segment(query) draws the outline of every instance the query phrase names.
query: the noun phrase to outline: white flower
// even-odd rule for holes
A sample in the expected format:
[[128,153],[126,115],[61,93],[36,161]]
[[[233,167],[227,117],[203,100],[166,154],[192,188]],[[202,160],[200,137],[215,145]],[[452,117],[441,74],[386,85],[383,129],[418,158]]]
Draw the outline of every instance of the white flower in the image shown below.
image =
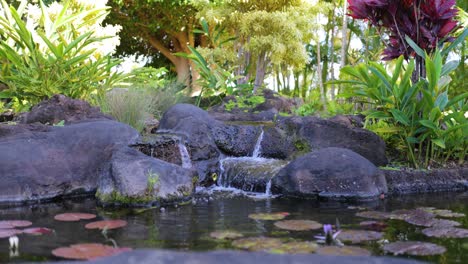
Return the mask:
[[17,236],[11,236],[13,237],[9,237],[9,239],[10,249],[15,251],[16,250],[18,249],[19,245],[19,240]]

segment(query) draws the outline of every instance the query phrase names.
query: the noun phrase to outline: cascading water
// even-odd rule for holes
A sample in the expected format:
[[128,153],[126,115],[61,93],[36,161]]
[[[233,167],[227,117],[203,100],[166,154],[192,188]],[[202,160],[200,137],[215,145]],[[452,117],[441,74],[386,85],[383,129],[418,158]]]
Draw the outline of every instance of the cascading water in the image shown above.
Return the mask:
[[190,156],[186,147],[185,144],[181,143],[178,143],[178,146],[181,158],[182,163],[182,167],[188,169],[192,168],[192,164],[191,161]]
[[261,132],[259,136],[255,145],[254,150],[252,156],[253,158],[257,158],[260,157],[261,153],[261,143],[263,139],[264,135],[264,131],[262,127],[261,130]]

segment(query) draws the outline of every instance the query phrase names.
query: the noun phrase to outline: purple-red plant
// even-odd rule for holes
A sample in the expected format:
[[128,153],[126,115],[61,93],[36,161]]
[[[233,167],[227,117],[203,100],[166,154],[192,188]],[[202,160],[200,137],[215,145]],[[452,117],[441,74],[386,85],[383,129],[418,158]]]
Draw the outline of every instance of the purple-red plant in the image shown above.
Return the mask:
[[455,19],[457,12],[455,8],[455,0],[348,0],[350,15],[356,19],[363,19],[367,20],[374,26],[378,28],[384,33],[388,35],[388,39],[384,53],[383,60],[390,60],[403,55],[407,58],[416,56],[414,51],[405,40],[405,36],[409,37],[420,47],[428,53],[432,52],[441,44],[452,39],[450,35],[458,25]]

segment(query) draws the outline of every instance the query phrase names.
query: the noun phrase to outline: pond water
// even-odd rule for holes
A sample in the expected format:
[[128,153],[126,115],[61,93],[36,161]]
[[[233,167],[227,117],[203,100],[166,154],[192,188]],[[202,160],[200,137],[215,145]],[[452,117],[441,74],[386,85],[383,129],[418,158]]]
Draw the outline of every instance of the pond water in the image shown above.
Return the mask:
[[[77,222],[60,222],[53,219],[55,215],[68,212],[80,212],[97,214],[98,219],[123,219],[129,223],[126,227],[107,231],[107,238],[115,241],[120,247],[177,249],[181,250],[204,251],[232,248],[232,242],[215,240],[208,235],[213,231],[228,230],[236,231],[247,237],[255,237],[262,236],[279,238],[290,241],[315,241],[314,235],[322,234],[322,230],[306,231],[289,231],[280,229],[274,225],[275,221],[253,220],[247,216],[253,213],[288,212],[287,220],[301,219],[314,220],[324,224],[328,223],[335,224],[337,217],[343,229],[362,229],[358,223],[368,220],[354,215],[364,209],[390,212],[399,209],[411,209],[419,207],[435,207],[439,209],[447,209],[468,215],[468,193],[460,193],[434,194],[393,197],[377,201],[365,203],[321,202],[313,200],[306,200],[279,198],[265,198],[264,194],[256,198],[230,193],[211,191],[209,197],[205,194],[198,194],[194,202],[176,207],[172,206],[164,209],[106,209],[98,207],[93,199],[70,200],[54,203],[23,207],[0,209],[0,220],[30,220],[34,227],[45,227],[53,229],[53,233],[36,236],[24,234],[19,235],[19,256],[10,257],[8,239],[0,237],[0,263],[8,262],[60,260],[51,254],[52,249],[78,243],[102,243],[112,245],[100,231],[84,229],[84,225],[92,220],[84,220]],[[397,256],[401,258],[411,258],[440,263],[456,263],[468,258],[468,238],[446,239],[430,238],[421,233],[422,227],[418,227],[399,220],[384,220],[389,225],[383,230],[385,239],[391,242],[401,240],[413,240],[431,242],[446,247],[447,251],[443,255],[424,257]],[[368,242],[358,245],[371,251],[373,255],[384,255],[380,242]],[[462,228],[468,228],[468,216],[451,219],[460,222]]]

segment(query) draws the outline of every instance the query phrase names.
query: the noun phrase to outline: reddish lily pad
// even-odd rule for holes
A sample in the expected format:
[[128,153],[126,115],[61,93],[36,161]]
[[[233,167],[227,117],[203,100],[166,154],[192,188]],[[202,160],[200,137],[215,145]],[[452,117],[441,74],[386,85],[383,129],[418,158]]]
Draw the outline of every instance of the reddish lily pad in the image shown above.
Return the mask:
[[88,220],[96,218],[96,215],[87,213],[62,213],[64,214],[59,214],[54,217],[55,220],[60,221],[64,221],[71,222],[83,220]]
[[69,247],[63,247],[55,249],[51,252],[54,256],[69,259],[88,260],[115,255],[124,252],[131,251],[131,248],[116,248],[102,244],[94,243],[87,244],[76,244]]
[[322,224],[319,223],[315,221],[309,220],[285,220],[283,221],[279,221],[274,223],[275,226],[282,229],[297,231],[314,230],[322,228]]
[[320,247],[317,251],[317,253],[323,255],[344,256],[370,256],[371,252],[366,249],[358,247],[352,246],[345,246],[341,247],[335,246],[327,246],[323,247]]
[[384,229],[388,227],[388,226],[389,225],[384,222],[370,221],[364,221],[358,224],[363,228],[370,230],[377,231],[379,232],[384,230]]
[[369,241],[378,240],[382,238],[383,237],[383,233],[374,231],[358,230],[343,230],[338,234],[337,238],[343,241],[347,241],[353,244]]
[[447,250],[443,247],[432,243],[421,242],[417,241],[399,241],[393,243],[387,244],[383,246],[384,251],[390,252],[396,255],[404,254],[408,255],[419,256],[423,256],[438,255],[442,254]]
[[32,225],[32,222],[23,220],[2,220],[4,221],[0,221],[0,229],[12,229],[16,227],[26,227]]
[[446,238],[467,238],[468,236],[468,229],[459,228],[451,227],[443,227],[438,226],[434,227],[428,228],[422,230],[422,233],[429,237]]
[[22,232],[27,234],[38,235],[48,234],[53,232],[53,230],[52,229],[40,227],[41,228],[31,228],[23,229]]
[[374,211],[365,211],[363,212],[359,212],[355,215],[360,217],[372,219],[379,220],[389,219],[390,217],[390,213],[386,212]]
[[233,241],[232,245],[237,248],[243,249],[251,251],[265,251],[267,252],[274,248],[279,248],[282,244],[281,240],[277,238],[259,237],[252,237],[250,238],[246,238],[240,239]]
[[7,238],[15,235],[18,234],[22,233],[22,231],[18,229],[0,229],[0,238]]
[[103,221],[98,221],[89,223],[85,225],[85,228],[88,229],[101,229],[101,230],[105,229],[109,230],[110,229],[115,229],[123,227],[127,225],[127,222],[123,220],[101,220]]
[[234,239],[236,239],[242,237],[244,236],[240,233],[234,231],[230,231],[228,230],[226,231],[215,231],[210,233],[210,237],[221,240]]
[[278,212],[276,213],[261,213],[249,214],[248,217],[255,220],[281,220],[290,214],[287,212]]

